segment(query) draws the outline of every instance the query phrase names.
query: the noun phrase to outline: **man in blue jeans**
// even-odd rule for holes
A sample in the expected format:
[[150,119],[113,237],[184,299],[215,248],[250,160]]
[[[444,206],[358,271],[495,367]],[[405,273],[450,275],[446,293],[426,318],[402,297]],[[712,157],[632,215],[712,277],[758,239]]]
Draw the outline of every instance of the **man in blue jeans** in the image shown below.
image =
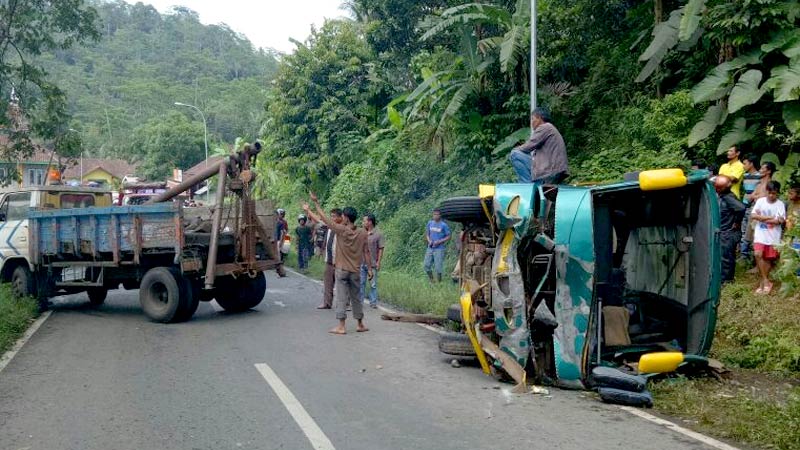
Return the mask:
[[[385,244],[385,240],[383,235],[376,227],[377,222],[374,214],[368,214],[363,217],[363,226],[368,234],[367,242],[372,260],[362,262],[360,277],[360,298],[367,301],[366,290],[368,281],[370,287],[368,299],[371,308],[377,308],[377,304],[378,300],[377,295],[377,280],[381,265],[381,261]],[[371,280],[368,276],[368,272],[371,267],[373,274]]]
[[432,283],[434,280],[433,271],[436,271],[436,281],[441,282],[442,276],[446,244],[451,238],[451,232],[447,224],[441,218],[441,212],[436,208],[433,212],[432,219],[427,223],[426,230],[426,236],[427,248],[424,261],[424,269]]
[[559,131],[551,122],[549,111],[545,108],[540,107],[531,112],[530,121],[532,133],[528,141],[513,149],[509,155],[509,159],[520,183],[551,184],[558,184],[566,178],[568,173],[568,164],[565,143]]

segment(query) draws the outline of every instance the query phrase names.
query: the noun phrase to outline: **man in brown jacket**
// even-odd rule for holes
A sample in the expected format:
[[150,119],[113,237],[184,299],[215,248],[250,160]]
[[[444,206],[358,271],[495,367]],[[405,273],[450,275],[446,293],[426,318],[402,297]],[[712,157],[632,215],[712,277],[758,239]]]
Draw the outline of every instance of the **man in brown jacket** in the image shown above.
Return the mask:
[[[359,298],[360,278],[360,267],[362,260],[371,261],[367,240],[368,235],[366,231],[355,226],[357,215],[356,209],[347,206],[343,210],[343,223],[337,223],[326,216],[315,194],[311,193],[311,198],[317,212],[312,212],[309,204],[303,204],[303,209],[313,220],[322,221],[336,234],[335,268],[337,293],[334,306],[336,317],[339,321],[339,325],[328,331],[333,334],[342,335],[346,334],[346,306],[349,302],[352,307],[353,316],[358,322],[356,332],[365,332],[369,329],[363,324],[363,304]],[[371,267],[368,271],[368,276],[371,280],[373,274]]]

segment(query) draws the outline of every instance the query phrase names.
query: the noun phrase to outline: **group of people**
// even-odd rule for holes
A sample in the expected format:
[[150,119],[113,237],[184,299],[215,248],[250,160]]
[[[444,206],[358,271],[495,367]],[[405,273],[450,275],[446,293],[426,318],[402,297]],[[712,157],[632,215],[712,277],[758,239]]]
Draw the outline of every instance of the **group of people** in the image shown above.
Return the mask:
[[[755,269],[760,275],[760,280],[755,292],[759,294],[770,294],[774,285],[769,276],[780,256],[779,249],[783,241],[783,229],[794,226],[800,216],[800,186],[794,185],[789,188],[787,204],[779,199],[781,188],[780,183],[772,179],[776,169],[775,163],[767,161],[760,165],[756,155],[746,155],[742,158],[739,147],[734,145],[726,153],[728,161],[720,167],[714,179],[714,185],[720,199],[720,227],[722,254],[722,282],[733,282],[738,250],[740,258],[749,263],[752,254],[755,259]],[[705,169],[701,162],[694,162],[694,168]]]
[[[377,220],[374,214],[366,214],[361,218],[362,227],[357,227],[358,213],[353,207],[333,208],[327,213],[321,208],[317,196],[312,193],[310,197],[313,207],[307,203],[302,204],[304,214],[298,215],[298,225],[295,229],[295,235],[297,239],[298,267],[301,271],[305,271],[315,248],[325,264],[323,298],[317,309],[333,309],[339,324],[329,332],[338,335],[347,334],[345,325],[348,310],[352,309],[353,318],[357,321],[356,332],[365,332],[369,330],[364,323],[363,305],[367,304],[374,309],[378,307],[378,280],[385,244],[385,237],[377,228]],[[281,244],[288,231],[284,210],[279,208],[276,229],[276,241]]]

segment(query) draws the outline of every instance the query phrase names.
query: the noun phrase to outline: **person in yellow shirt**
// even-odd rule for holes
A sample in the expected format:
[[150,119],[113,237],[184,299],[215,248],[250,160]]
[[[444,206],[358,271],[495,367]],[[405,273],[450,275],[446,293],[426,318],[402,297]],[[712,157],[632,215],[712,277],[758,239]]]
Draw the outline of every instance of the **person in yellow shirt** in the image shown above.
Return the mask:
[[729,178],[732,184],[731,191],[740,201],[742,198],[742,183],[745,171],[743,163],[739,160],[740,152],[739,148],[735,145],[732,145],[727,151],[726,157],[727,155],[728,162],[722,165],[719,170],[719,175],[723,175]]

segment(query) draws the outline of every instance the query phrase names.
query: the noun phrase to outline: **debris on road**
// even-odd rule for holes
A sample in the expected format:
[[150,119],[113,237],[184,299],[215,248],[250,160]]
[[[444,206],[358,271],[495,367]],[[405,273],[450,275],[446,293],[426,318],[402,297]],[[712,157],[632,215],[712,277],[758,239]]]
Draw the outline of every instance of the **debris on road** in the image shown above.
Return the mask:
[[458,360],[456,359],[452,359],[450,365],[454,368],[460,368],[461,366]]

